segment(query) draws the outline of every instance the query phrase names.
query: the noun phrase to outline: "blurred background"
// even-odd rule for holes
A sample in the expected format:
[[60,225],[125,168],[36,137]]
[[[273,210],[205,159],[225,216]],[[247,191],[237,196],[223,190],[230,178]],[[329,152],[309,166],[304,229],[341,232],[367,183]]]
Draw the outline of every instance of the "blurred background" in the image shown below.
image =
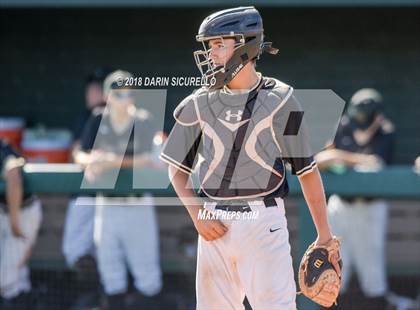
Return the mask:
[[[420,190],[419,177],[412,177],[414,161],[420,154],[420,38],[420,0],[395,1],[385,0],[347,1],[334,0],[322,1],[297,0],[255,1],[176,1],[50,0],[0,0],[0,56],[2,79],[0,86],[0,135],[14,144],[30,162],[62,163],[71,161],[71,149],[77,134],[76,124],[85,109],[85,92],[87,78],[98,68],[123,69],[131,72],[136,76],[200,76],[191,53],[199,47],[194,38],[202,20],[213,11],[240,5],[255,5],[263,17],[266,38],[281,50],[277,57],[265,56],[258,63],[258,70],[300,89],[331,89],[346,101],[360,88],[375,88],[383,95],[384,113],[396,126],[392,165],[402,169],[401,180],[411,177]],[[37,301],[32,307],[38,309],[88,309],[74,304],[75,300],[98,283],[91,276],[81,280],[74,268],[68,267],[62,253],[63,230],[69,199],[69,194],[45,192],[38,195],[42,201],[44,217],[30,263],[33,292]],[[420,199],[418,194],[398,194],[387,198],[390,208],[386,239],[386,253],[389,290],[401,297],[390,309],[419,298],[420,290]],[[191,221],[182,207],[157,207],[163,279],[164,300],[160,309],[194,309],[194,282],[196,235]],[[301,198],[296,194],[286,201],[294,263],[300,260],[302,232]],[[173,124],[172,111],[179,102],[194,89],[189,87],[168,87],[164,131],[169,131]],[[366,309],[357,280],[353,277],[348,292],[353,298],[352,309]],[[391,187],[399,187],[399,179],[384,180]],[[302,309],[311,309],[313,305],[302,304]],[[413,301],[412,306],[398,309],[416,309]]]

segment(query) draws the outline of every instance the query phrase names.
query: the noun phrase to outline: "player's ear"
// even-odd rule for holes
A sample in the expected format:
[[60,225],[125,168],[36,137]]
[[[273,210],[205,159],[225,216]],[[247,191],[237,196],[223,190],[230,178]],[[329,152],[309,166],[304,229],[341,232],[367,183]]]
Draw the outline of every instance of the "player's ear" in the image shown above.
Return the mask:
[[109,103],[108,102],[110,95],[111,92],[109,91],[107,91],[103,93],[103,100],[105,103]]

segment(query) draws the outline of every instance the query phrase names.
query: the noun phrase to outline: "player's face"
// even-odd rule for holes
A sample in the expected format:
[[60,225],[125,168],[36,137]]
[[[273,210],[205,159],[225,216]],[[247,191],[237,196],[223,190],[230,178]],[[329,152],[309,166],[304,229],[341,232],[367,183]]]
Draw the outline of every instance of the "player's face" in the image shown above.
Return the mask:
[[118,89],[120,90],[115,90],[111,91],[110,95],[108,100],[111,105],[112,108],[119,110],[125,110],[134,106],[134,93],[132,90],[122,89],[124,90]]
[[226,38],[222,39],[216,38],[218,39],[213,39],[209,40],[208,45],[210,49],[210,57],[216,65],[224,65],[230,58],[232,56],[234,52],[235,40],[231,38]]
[[85,98],[86,102],[86,106],[89,108],[94,108],[94,107],[99,105],[103,102],[103,98],[102,87],[99,83],[91,83],[86,86]]

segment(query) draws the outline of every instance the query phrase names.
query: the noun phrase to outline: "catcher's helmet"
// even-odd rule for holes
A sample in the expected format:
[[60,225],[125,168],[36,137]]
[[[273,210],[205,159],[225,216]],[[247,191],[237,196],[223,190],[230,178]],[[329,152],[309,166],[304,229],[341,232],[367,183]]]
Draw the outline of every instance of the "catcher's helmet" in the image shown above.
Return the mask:
[[374,120],[377,115],[382,112],[383,108],[382,103],[383,99],[381,94],[377,90],[370,88],[365,88],[359,90],[352,96],[348,110],[349,117],[353,124],[360,128],[366,128],[370,126]]
[[[200,27],[195,40],[203,44],[204,50],[199,50],[194,52],[194,58],[207,86],[211,89],[221,88],[232,80],[248,62],[259,57],[262,52],[266,51],[272,54],[277,54],[278,49],[271,47],[271,42],[263,42],[264,37],[263,32],[263,24],[262,19],[259,13],[252,5],[248,7],[240,7],[216,12],[205,18]],[[223,40],[223,38],[231,38],[235,39],[234,53],[230,59],[226,61],[224,65],[216,65],[210,57],[210,50],[206,43],[210,40],[217,38]]]

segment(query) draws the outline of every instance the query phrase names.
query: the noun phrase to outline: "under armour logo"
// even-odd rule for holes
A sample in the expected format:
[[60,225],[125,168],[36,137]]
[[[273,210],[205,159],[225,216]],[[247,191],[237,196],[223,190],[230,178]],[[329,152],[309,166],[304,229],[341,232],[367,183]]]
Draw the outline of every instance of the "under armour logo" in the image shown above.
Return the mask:
[[226,121],[230,121],[231,117],[236,117],[236,121],[238,122],[240,121],[242,117],[243,111],[239,110],[238,109],[237,114],[232,114],[231,110],[227,110],[229,111],[226,111],[226,115],[225,119]]

